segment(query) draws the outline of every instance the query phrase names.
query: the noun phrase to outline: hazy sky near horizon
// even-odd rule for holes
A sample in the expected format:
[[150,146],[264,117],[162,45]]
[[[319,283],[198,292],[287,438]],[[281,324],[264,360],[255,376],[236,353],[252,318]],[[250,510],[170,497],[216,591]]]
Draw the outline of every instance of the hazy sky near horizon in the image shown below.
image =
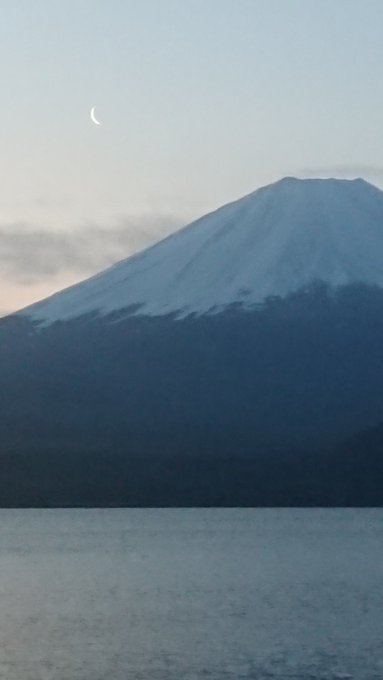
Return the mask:
[[[0,313],[10,311],[97,271],[202,214],[285,175],[363,177],[383,187],[382,121],[383,117],[383,4],[382,0],[156,0],[3,0],[0,27],[0,70],[2,86],[1,124],[0,277]],[[93,105],[103,125],[95,126],[88,115]]]

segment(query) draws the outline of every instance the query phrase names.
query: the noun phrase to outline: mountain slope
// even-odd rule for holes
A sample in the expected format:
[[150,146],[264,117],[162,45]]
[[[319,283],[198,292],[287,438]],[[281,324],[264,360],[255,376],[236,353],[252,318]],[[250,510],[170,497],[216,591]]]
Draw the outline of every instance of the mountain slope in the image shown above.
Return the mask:
[[29,317],[48,323],[94,313],[106,314],[130,307],[130,313],[157,315],[173,313],[180,317],[190,314],[216,313],[235,302],[250,307],[273,295],[284,296],[307,285],[315,279],[337,286],[359,281],[383,286],[383,193],[363,180],[300,180],[286,178],[276,183],[263,188],[206,216],[157,244],[96,276],[23,311]]

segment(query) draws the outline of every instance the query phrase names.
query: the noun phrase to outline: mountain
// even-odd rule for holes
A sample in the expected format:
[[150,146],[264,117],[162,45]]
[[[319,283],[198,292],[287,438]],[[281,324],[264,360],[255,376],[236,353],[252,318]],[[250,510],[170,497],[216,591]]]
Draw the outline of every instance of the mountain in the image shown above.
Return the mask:
[[81,283],[0,321],[0,505],[383,505],[383,464],[377,436],[383,417],[383,192],[362,180],[302,180],[286,178],[211,213],[150,248]]

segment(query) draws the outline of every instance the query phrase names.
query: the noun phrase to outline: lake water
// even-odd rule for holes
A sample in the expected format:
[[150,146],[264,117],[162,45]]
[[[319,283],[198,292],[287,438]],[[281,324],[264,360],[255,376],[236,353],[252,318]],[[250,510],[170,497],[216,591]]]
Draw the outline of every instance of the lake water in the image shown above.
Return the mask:
[[0,677],[9,680],[286,680],[334,679],[383,680],[383,510],[189,509],[160,510],[113,509],[109,510],[0,510]]

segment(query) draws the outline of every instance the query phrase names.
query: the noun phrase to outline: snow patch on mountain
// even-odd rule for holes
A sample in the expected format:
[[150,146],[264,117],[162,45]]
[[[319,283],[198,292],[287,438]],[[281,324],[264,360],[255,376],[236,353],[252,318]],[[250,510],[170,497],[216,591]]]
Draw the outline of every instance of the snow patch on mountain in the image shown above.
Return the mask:
[[149,248],[117,264],[103,272],[25,309],[18,313],[47,324],[60,320],[66,320],[91,313],[106,315],[135,305],[135,314],[160,315],[174,313],[180,318],[187,315],[217,313],[229,305],[240,302],[249,308],[272,295],[284,296],[319,279],[336,287],[358,281],[383,286],[383,192],[361,179],[354,180],[287,178],[262,188],[205,216]]

